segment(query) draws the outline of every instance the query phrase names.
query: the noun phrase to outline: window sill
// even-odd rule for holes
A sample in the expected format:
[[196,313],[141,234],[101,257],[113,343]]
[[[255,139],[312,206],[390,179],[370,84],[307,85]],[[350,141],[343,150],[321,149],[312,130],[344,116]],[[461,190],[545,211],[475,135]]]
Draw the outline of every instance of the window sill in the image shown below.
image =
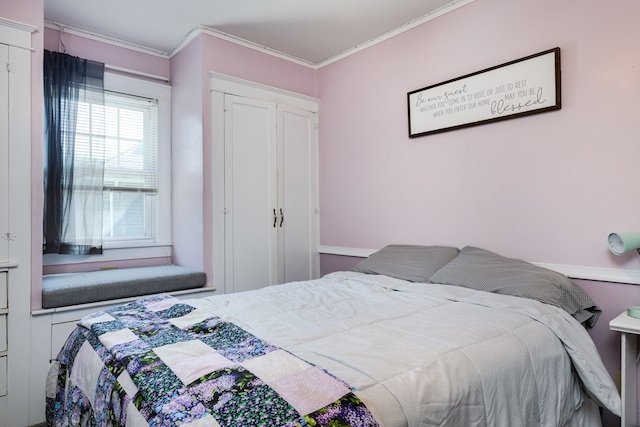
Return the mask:
[[117,261],[151,258],[171,257],[172,253],[171,248],[171,244],[154,244],[152,245],[104,248],[102,255],[70,255],[48,254],[43,255],[43,266],[75,264]]

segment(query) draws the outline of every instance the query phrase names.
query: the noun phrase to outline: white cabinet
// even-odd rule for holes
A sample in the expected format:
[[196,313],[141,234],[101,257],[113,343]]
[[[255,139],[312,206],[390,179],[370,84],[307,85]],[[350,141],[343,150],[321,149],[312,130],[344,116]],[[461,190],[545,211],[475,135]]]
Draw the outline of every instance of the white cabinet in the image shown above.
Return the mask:
[[24,375],[29,373],[30,347],[31,241],[31,36],[36,28],[0,18],[0,427],[29,425],[29,377]]
[[245,82],[221,87],[212,82],[214,136],[213,140],[214,192],[213,203],[214,237],[214,285],[228,293],[254,289],[273,284],[316,278],[318,273],[317,110],[317,102],[309,98],[301,99],[289,93],[280,93],[264,87],[247,86]]

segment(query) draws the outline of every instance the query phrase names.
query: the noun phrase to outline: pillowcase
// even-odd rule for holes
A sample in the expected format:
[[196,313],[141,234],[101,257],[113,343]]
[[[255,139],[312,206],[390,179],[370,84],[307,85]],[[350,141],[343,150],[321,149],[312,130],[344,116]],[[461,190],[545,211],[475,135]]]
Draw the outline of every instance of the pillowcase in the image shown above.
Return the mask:
[[425,283],[439,269],[457,256],[459,250],[453,247],[437,246],[393,245],[389,245],[372,254],[366,259],[357,264],[352,270],[363,273],[384,275],[408,281]]
[[478,290],[532,299],[564,309],[581,323],[591,328],[595,324],[601,312],[585,291],[566,277],[556,272],[521,260],[507,258],[483,249],[468,246],[463,248],[457,257],[429,278],[429,283],[434,283],[461,286]]

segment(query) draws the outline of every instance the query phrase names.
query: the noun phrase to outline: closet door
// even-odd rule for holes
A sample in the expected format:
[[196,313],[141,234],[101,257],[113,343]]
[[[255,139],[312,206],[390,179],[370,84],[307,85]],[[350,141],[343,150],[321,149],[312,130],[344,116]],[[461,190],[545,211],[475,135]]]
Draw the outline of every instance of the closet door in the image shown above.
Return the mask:
[[276,114],[276,105],[273,103],[225,94],[225,212],[225,279],[227,292],[237,292],[254,289],[278,283],[278,225]]
[[212,108],[212,152],[211,165],[212,225],[211,244],[213,285],[222,292],[230,293],[261,288],[269,285],[317,278],[319,274],[318,233],[317,129],[318,99],[216,73],[210,73]]
[[315,246],[317,229],[316,222],[316,201],[317,176],[316,168],[317,148],[316,114],[311,112],[278,103],[277,111],[278,117],[278,148],[280,169],[279,182],[279,208],[282,212],[279,244],[281,257],[280,283],[314,279],[317,253]]
[[7,233],[9,229],[9,205],[8,201],[9,189],[9,177],[8,173],[9,169],[8,147],[9,141],[9,114],[8,110],[9,106],[9,101],[8,97],[9,89],[8,70],[6,65],[9,61],[8,56],[8,46],[4,44],[0,44],[0,62],[3,66],[0,69],[0,262],[8,262],[8,238]]

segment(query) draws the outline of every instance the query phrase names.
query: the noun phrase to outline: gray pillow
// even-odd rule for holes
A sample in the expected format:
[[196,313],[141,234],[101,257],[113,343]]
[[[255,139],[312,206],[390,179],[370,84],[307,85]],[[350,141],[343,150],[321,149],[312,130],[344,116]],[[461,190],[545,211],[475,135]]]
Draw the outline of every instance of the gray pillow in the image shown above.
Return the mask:
[[431,275],[458,255],[459,250],[453,247],[435,246],[395,245],[389,245],[374,253],[356,265],[352,270],[360,273],[385,275],[412,282],[427,282]]
[[464,247],[457,257],[429,278],[429,283],[434,283],[461,286],[484,291],[532,299],[562,308],[579,321],[589,327],[595,325],[601,311],[582,288],[573,283],[570,279],[556,272],[521,260],[507,258],[483,249],[472,247]]

